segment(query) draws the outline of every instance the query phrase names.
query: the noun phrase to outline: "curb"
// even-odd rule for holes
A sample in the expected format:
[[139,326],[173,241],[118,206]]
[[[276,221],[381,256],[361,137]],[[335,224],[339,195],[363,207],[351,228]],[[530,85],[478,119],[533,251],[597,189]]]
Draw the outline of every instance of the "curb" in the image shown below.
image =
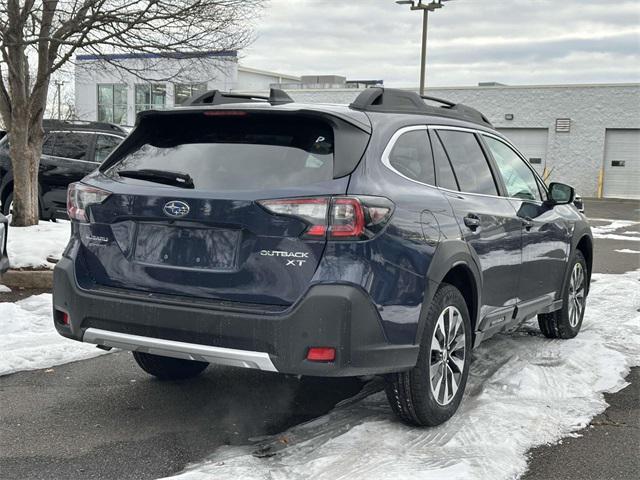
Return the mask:
[[35,289],[51,289],[53,284],[53,270],[9,270],[4,274],[2,276],[0,282],[10,288]]

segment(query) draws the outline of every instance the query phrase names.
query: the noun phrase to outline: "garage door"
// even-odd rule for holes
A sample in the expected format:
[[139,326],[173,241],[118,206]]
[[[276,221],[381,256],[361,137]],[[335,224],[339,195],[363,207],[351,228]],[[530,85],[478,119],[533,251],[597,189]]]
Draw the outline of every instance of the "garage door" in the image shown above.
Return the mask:
[[504,129],[498,129],[501,133],[507,137],[518,149],[522,153],[527,157],[532,165],[542,175],[546,164],[548,135],[548,129],[538,128],[506,128]]
[[603,197],[640,199],[640,129],[606,129],[605,147]]

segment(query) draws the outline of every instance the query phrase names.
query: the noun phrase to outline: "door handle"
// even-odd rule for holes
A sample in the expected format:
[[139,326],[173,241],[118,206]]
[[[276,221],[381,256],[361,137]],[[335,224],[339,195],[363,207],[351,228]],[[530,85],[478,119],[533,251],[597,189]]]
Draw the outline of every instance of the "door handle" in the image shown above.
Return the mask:
[[522,221],[523,227],[528,231],[532,228],[534,224],[532,219],[530,217],[526,217],[522,219]]
[[463,220],[466,226],[472,230],[473,230],[477,229],[480,225],[480,219],[477,215],[470,213],[465,216]]

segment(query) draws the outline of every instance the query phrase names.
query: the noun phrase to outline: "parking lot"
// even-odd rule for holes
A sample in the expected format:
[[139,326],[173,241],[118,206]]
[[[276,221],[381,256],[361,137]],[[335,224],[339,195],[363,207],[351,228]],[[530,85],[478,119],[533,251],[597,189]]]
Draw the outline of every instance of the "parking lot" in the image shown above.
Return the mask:
[[[222,446],[254,445],[262,436],[277,436],[291,427],[329,412],[339,402],[356,394],[365,384],[359,380],[304,380],[248,370],[211,367],[198,379],[180,382],[160,382],[144,374],[134,363],[129,352],[118,352],[47,369],[0,376],[0,470],[4,479],[39,479],[50,478],[141,479],[167,476],[180,472],[189,464],[201,461]],[[613,407],[592,421],[579,437],[535,449],[529,453],[529,470],[524,479],[563,478],[631,478],[639,469],[637,446],[640,440],[638,420],[638,369],[627,378],[631,385],[606,399]],[[595,229],[594,272],[620,275],[640,268],[640,203],[629,201],[586,201],[586,209]],[[0,301],[11,301],[27,293],[0,294]],[[428,440],[438,446],[446,439],[433,434]],[[280,442],[286,447],[289,435],[283,434]],[[482,389],[483,377],[479,376],[477,387]],[[348,421],[339,433],[350,430]]]

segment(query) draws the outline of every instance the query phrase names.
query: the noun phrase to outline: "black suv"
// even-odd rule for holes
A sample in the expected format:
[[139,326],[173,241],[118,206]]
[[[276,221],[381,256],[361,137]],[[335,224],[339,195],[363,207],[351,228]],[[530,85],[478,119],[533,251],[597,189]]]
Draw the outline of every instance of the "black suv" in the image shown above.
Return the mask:
[[[67,121],[44,119],[43,124],[45,136],[39,170],[40,214],[41,219],[67,218],[66,207],[66,192],[69,184],[80,180],[99,166],[116,146],[120,144],[127,134],[126,129],[117,125],[99,122]],[[13,176],[9,152],[9,136],[0,139],[0,202],[2,211],[6,216],[10,213],[13,195]]]
[[97,171],[69,187],[70,242],[54,272],[53,305],[55,326],[61,335],[100,346],[129,349],[142,369],[160,378],[185,378],[199,374],[211,363],[308,376],[347,376],[386,375],[390,405],[406,423],[434,426],[448,419],[460,404],[467,379],[472,349],[487,338],[537,315],[542,332],[550,338],[572,338],[581,330],[592,263],[592,236],[586,220],[573,204],[573,188],[556,182],[547,187],[516,148],[475,109],[401,90],[374,88],[363,91],[351,105],[298,104],[276,89],[267,99],[209,92],[180,108],[139,113],[136,128]]

